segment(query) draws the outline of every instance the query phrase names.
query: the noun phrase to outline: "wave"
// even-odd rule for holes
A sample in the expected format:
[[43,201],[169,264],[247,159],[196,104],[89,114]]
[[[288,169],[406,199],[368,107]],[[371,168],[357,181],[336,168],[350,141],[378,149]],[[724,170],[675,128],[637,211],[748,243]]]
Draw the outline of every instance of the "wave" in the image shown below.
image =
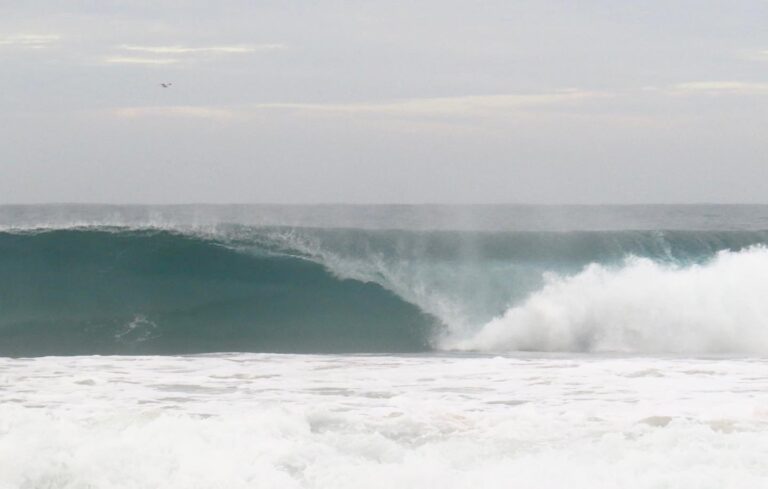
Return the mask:
[[763,245],[738,252],[723,251],[706,264],[685,267],[658,263],[646,258],[629,257],[622,266],[614,268],[593,264],[574,276],[549,276],[545,286],[522,303],[512,307],[501,316],[487,323],[469,338],[454,340],[450,347],[457,349],[491,351],[529,350],[540,351],[588,352],[703,353],[768,353],[768,250]]
[[411,231],[234,226],[163,226],[153,228],[99,227],[8,230],[0,233],[0,355],[21,356],[77,354],[165,354],[234,351],[275,352],[417,352],[433,350],[515,351],[768,352],[768,307],[761,302],[768,289],[768,250],[768,231],[663,231],[497,232]]
[[422,351],[428,348],[430,320],[420,310],[376,284],[337,279],[315,262],[266,249],[244,254],[211,240],[163,231],[65,230],[29,233],[0,233],[0,356],[22,356],[92,354],[165,354],[225,351],[336,352]]

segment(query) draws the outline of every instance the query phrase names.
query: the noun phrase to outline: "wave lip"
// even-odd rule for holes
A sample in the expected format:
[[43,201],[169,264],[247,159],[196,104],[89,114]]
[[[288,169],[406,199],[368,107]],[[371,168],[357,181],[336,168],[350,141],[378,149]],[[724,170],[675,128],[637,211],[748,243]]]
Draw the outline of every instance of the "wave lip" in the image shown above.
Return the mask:
[[722,251],[708,262],[687,267],[655,262],[646,258],[630,257],[619,267],[592,264],[576,275],[568,277],[550,275],[545,286],[527,299],[486,324],[470,337],[447,339],[442,346],[453,349],[488,351],[528,350],[533,351],[666,353],[737,353],[768,354],[768,247],[755,246],[738,252]]

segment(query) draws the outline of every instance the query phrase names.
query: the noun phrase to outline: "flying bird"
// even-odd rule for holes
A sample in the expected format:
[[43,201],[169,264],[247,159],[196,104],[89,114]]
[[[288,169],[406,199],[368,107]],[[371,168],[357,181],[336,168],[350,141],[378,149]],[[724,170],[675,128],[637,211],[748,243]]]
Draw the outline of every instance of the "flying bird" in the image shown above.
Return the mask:
[[173,83],[168,82],[166,83],[161,83],[160,86],[164,88],[168,88],[173,85],[171,84]]

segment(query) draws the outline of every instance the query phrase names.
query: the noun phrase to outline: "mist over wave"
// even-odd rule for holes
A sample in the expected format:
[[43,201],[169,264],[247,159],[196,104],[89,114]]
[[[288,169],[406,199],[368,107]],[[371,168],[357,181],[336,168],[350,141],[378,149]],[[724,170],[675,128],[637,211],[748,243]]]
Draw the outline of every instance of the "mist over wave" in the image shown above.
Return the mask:
[[349,230],[343,242],[366,245],[349,251],[337,241],[343,233],[330,233],[330,242],[315,241],[312,245],[297,245],[295,235],[291,241],[341,276],[367,282],[377,282],[441,321],[430,344],[439,349],[494,352],[507,351],[726,353],[768,353],[768,303],[763,300],[768,289],[768,251],[762,243],[767,238],[764,232],[672,232],[494,233],[483,235],[422,235],[386,233],[349,238]]

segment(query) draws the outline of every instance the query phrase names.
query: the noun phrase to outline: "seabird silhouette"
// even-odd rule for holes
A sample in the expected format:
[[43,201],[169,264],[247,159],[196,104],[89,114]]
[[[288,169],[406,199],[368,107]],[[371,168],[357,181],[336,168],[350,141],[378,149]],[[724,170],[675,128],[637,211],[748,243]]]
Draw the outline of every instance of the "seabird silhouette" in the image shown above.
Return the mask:
[[160,83],[161,87],[166,88],[170,88],[168,87],[172,86],[172,83],[168,82],[166,83]]

